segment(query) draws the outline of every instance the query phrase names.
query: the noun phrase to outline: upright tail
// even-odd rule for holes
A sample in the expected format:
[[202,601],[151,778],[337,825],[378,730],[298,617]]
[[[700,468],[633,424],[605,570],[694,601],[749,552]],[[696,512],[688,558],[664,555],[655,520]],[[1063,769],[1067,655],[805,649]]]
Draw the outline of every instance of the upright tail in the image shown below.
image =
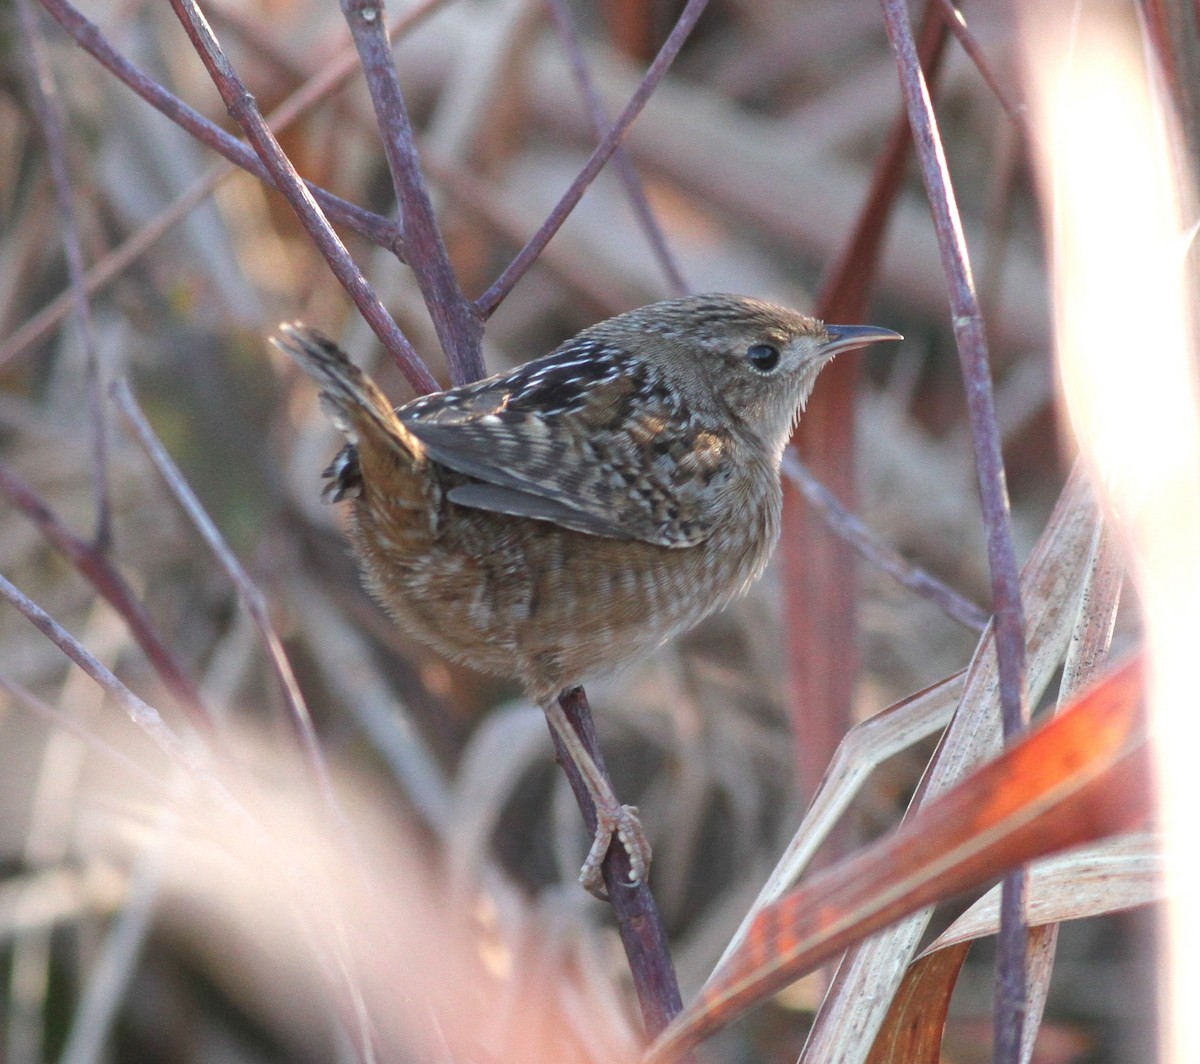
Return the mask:
[[386,459],[393,467],[398,457],[406,465],[424,460],[425,448],[399,420],[387,398],[370,377],[354,364],[340,348],[322,333],[297,322],[281,324],[270,342],[286,354],[321,386],[322,405],[330,419],[346,438],[347,444],[324,474],[331,479],[325,494],[335,501],[360,496],[362,481],[360,463]]

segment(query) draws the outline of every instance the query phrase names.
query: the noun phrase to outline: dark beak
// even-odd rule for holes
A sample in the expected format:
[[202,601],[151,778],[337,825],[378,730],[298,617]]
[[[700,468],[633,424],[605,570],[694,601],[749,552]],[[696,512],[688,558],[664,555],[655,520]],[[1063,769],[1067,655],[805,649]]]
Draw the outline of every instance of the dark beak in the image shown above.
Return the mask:
[[897,341],[903,339],[902,335],[889,329],[874,326],[840,325],[829,325],[825,327],[829,339],[821,346],[822,355],[831,355],[844,350],[882,341]]

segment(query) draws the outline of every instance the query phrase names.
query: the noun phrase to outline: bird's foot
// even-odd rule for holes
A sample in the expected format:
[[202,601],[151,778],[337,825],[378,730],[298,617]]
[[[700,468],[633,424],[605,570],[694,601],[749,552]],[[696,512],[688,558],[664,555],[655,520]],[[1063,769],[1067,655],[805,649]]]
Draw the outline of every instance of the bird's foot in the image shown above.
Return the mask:
[[584,888],[602,901],[608,898],[601,873],[601,866],[615,836],[628,855],[630,868],[628,880],[629,885],[636,885],[643,880],[648,872],[652,854],[651,846],[645,834],[635,806],[617,804],[615,800],[610,804],[596,803],[597,822],[592,845],[579,874],[579,881]]

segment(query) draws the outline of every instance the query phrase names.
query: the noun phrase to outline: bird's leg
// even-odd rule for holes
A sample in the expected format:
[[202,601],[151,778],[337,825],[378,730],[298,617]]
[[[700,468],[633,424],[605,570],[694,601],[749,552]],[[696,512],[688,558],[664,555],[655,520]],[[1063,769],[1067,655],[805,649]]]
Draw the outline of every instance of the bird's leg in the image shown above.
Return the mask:
[[596,897],[605,898],[601,867],[614,835],[628,853],[630,865],[629,882],[638,883],[648,872],[652,852],[635,807],[621,804],[615,795],[610,784],[567,717],[558,699],[547,699],[542,704],[548,723],[577,768],[594,808],[596,821],[593,841],[579,875],[580,884]]

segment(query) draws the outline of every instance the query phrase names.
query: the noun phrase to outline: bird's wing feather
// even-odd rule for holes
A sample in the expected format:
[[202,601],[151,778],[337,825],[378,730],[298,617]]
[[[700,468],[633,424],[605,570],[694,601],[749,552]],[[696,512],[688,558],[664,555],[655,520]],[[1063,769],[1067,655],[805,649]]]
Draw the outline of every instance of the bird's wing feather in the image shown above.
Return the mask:
[[619,365],[613,358],[561,359],[529,364],[514,374],[415,401],[398,411],[401,420],[423,443],[432,459],[479,482],[453,487],[449,498],[461,505],[544,520],[593,535],[639,540],[669,547],[687,547],[705,541],[721,509],[724,486],[731,475],[729,437],[721,428],[700,425],[671,390],[647,380],[637,366]]

